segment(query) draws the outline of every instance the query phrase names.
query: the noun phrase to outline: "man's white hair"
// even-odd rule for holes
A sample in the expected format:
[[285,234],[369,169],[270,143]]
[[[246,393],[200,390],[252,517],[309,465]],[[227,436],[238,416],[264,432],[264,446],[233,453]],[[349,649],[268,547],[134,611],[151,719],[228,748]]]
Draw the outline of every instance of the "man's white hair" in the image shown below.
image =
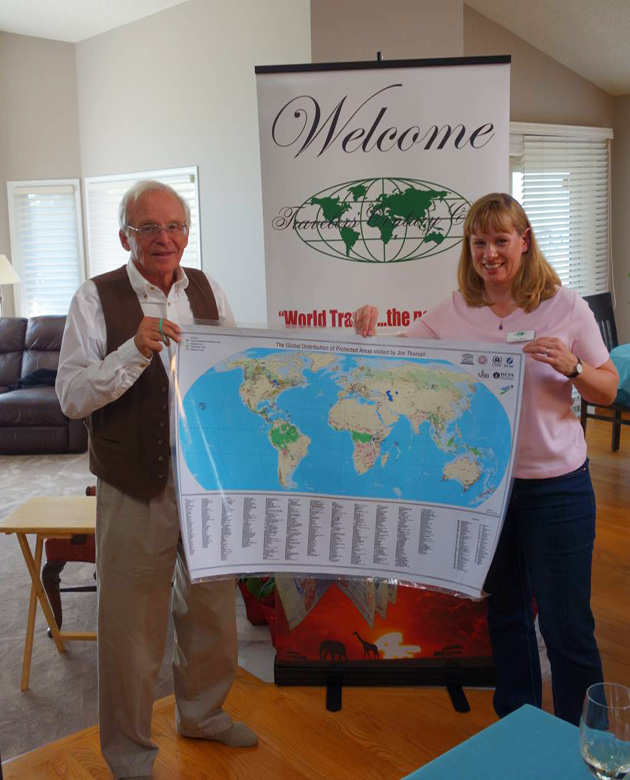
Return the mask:
[[158,181],[148,180],[143,180],[135,183],[124,195],[120,203],[118,211],[119,225],[120,230],[124,232],[129,224],[129,214],[141,196],[148,192],[155,191],[165,191],[174,197],[181,205],[184,211],[186,223],[190,226],[191,214],[190,207],[187,201],[172,188],[168,185]]

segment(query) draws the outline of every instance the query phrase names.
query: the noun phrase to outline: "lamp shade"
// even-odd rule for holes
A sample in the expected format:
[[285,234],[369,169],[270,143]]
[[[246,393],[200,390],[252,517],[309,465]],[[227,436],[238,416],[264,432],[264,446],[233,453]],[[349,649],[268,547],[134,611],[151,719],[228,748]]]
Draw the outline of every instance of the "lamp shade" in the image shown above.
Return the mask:
[[5,255],[0,254],[0,285],[10,285],[21,282],[13,267]]

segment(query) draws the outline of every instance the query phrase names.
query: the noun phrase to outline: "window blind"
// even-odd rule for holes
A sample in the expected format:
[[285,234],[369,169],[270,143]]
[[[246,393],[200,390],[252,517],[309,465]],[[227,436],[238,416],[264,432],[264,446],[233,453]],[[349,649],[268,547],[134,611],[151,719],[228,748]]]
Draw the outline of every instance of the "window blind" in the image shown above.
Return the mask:
[[135,183],[142,180],[157,180],[172,187],[178,194],[187,200],[191,210],[191,221],[188,245],[182,257],[182,264],[190,267],[201,268],[201,256],[198,211],[198,185],[197,168],[190,168],[85,178],[87,240],[88,272],[89,278],[114,269],[128,263],[129,255],[122,247],[119,240],[118,207],[125,192]]
[[67,183],[50,183],[8,182],[9,208],[12,254],[20,280],[17,306],[19,315],[28,317],[49,314],[67,315],[72,296],[82,280],[82,255],[78,213],[80,205],[78,180]]
[[609,290],[610,250],[609,156],[609,139],[597,138],[523,134],[521,144],[512,144],[512,149],[518,148],[513,161],[513,195],[523,206],[529,218],[542,251],[560,277],[563,284],[576,290],[582,295],[603,292]]

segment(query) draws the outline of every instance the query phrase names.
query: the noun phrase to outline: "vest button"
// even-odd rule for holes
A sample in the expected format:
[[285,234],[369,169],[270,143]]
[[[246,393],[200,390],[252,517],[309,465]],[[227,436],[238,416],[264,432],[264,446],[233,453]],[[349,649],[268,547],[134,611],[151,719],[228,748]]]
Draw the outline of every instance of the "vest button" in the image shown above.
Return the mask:
[[158,438],[157,444],[160,445],[164,444],[164,439],[160,438],[159,440]]
[[164,462],[164,456],[160,455],[159,457],[158,455],[157,461],[161,463],[162,462]]
[[159,423],[159,427],[160,429],[164,429],[165,427],[165,421],[164,423],[163,421]]
[[164,479],[165,475],[163,474],[158,474],[157,477],[159,479]]
[[165,404],[162,408],[162,411],[166,412],[168,407]]
[[166,393],[168,391],[168,387],[164,386],[161,389],[161,391],[162,393]]

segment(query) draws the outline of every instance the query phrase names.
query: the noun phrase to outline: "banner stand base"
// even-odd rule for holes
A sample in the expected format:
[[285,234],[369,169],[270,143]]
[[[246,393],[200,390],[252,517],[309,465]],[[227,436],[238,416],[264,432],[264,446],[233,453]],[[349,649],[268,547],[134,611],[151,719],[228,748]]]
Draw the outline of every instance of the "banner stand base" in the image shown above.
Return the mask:
[[471,711],[463,687],[494,687],[496,679],[494,667],[490,664],[476,665],[438,666],[430,662],[398,661],[371,661],[336,664],[316,662],[297,664],[280,662],[276,659],[274,663],[274,681],[276,685],[326,686],[326,709],[333,712],[341,710],[343,686],[363,687],[378,686],[433,686],[446,688],[455,710],[461,713]]
[[326,709],[331,712],[336,712],[341,710],[342,704],[343,676],[336,673],[329,675],[326,686]]
[[470,711],[470,706],[462,686],[459,682],[449,682],[446,686],[450,698],[456,712],[461,713],[465,713]]

